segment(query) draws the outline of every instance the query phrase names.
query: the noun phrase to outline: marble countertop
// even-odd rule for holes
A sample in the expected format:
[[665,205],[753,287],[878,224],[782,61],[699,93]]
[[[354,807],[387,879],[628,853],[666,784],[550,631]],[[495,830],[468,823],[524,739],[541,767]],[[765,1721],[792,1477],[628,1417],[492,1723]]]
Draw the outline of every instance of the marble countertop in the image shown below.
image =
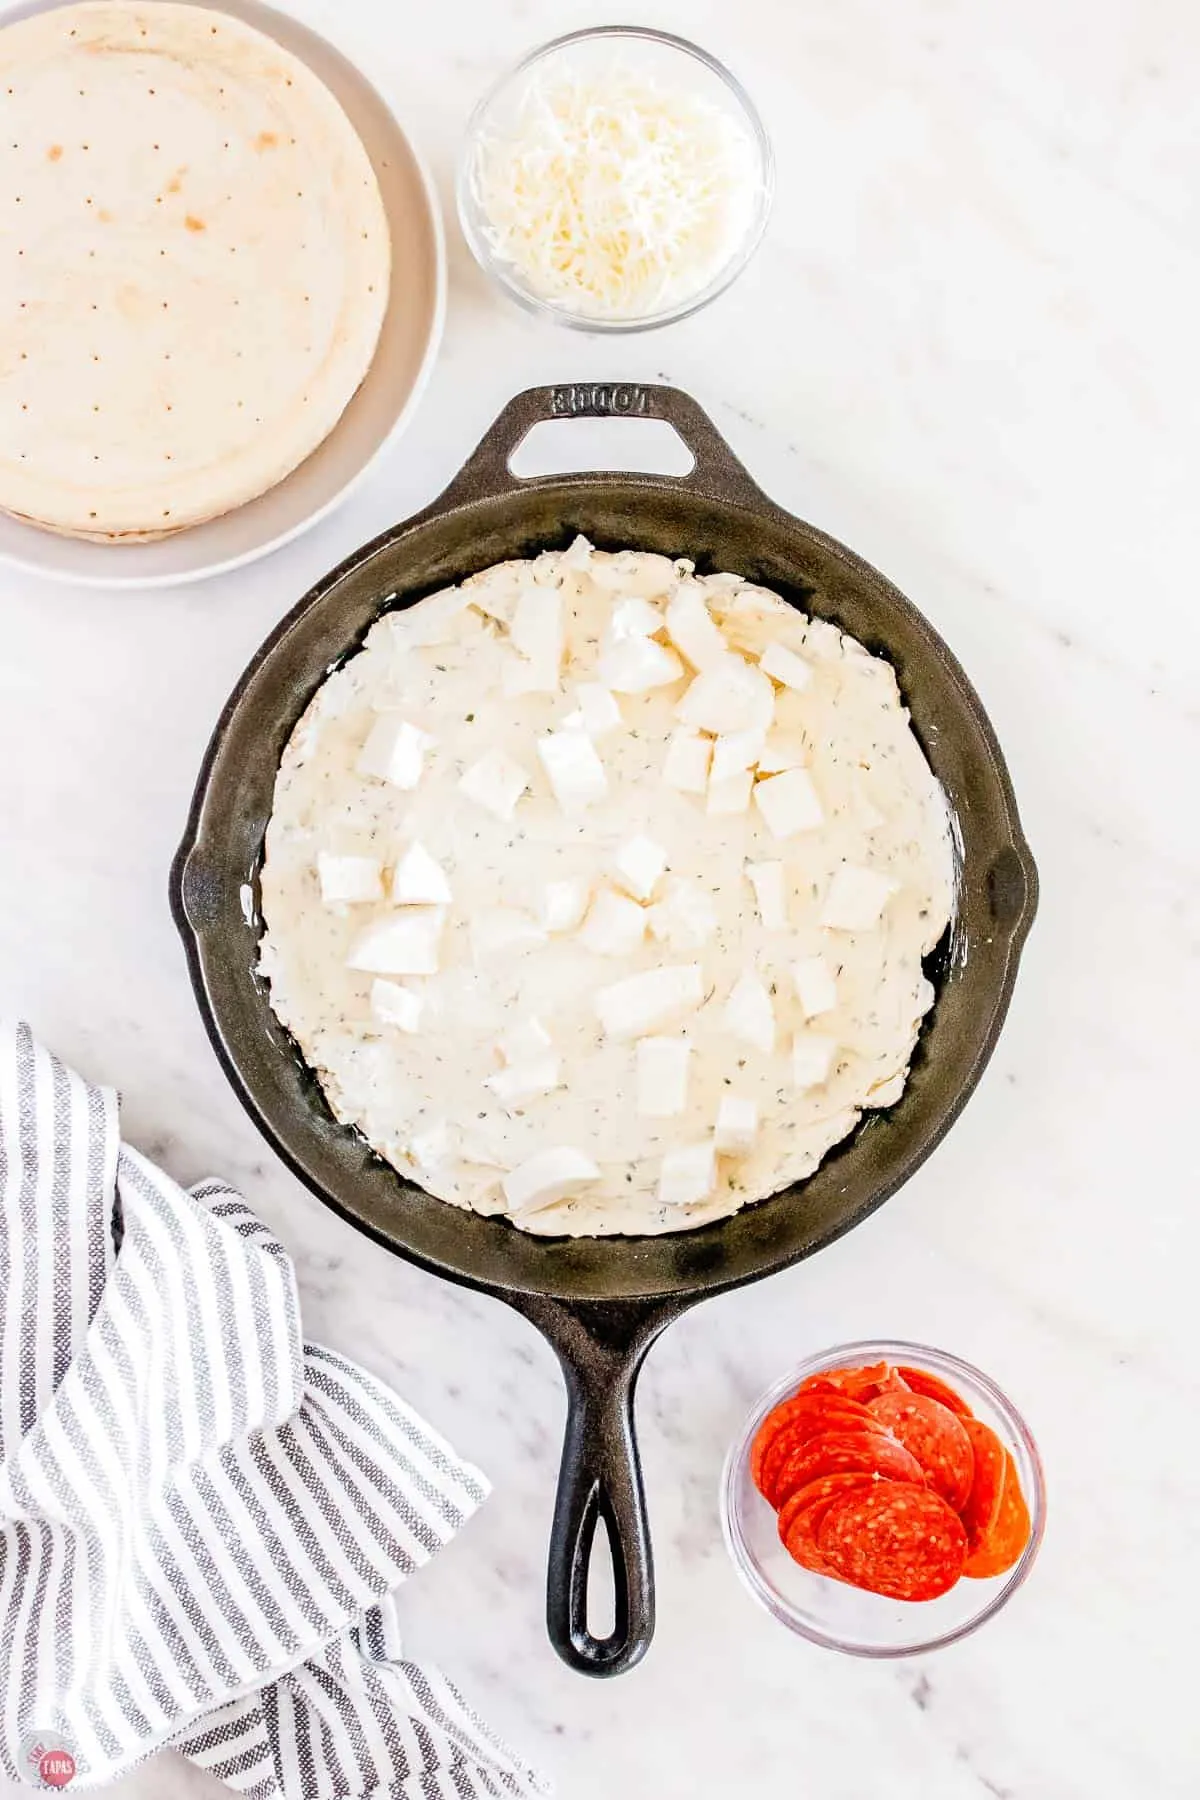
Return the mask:
[[[1173,1800],[1200,1787],[1200,1752],[1190,1661],[1200,1562],[1193,1311],[1200,1232],[1192,1202],[1198,951],[1195,803],[1200,646],[1195,594],[1200,286],[1200,14],[1190,0],[1020,0],[984,9],[971,0],[661,0],[641,17],[684,30],[733,62],[762,104],[779,156],[779,201],[766,245],[743,280],[709,313],[660,334],[605,344],[532,322],[489,291],[450,225],[451,307],[443,355],[410,432],[347,507],[287,550],[241,573],[173,593],[96,594],[0,572],[0,755],[4,852],[0,899],[0,996],[66,1057],[124,1090],[126,1135],[184,1180],[217,1170],[240,1185],[296,1256],[309,1332],[381,1371],[493,1477],[497,1491],[476,1522],[406,1593],[411,1649],[438,1658],[490,1718],[554,1776],[564,1800],[801,1793],[809,1800]],[[804,1266],[700,1308],[660,1340],[641,1379],[639,1422],[657,1553],[659,1634],[643,1666],[608,1685],[573,1677],[556,1660],[543,1631],[544,1561],[565,1407],[555,1362],[531,1329],[501,1305],[422,1276],[338,1222],[281,1169],[239,1108],[204,1038],[165,901],[166,873],[210,726],[249,653],[305,587],[353,546],[433,497],[510,393],[534,381],[605,376],[670,380],[694,393],[773,496],[857,548],[913,597],[966,663],[1005,745],[1044,891],[1006,1031],[977,1095],[943,1148],[873,1220]],[[924,1660],[883,1666],[843,1659],[793,1640],[740,1590],[719,1538],[715,1484],[727,1442],[752,1397],[792,1361],[830,1342],[879,1333],[941,1342],[994,1372],[1026,1412],[1044,1448],[1052,1508],[1040,1565],[1014,1604],[973,1640]],[[412,10],[373,0],[308,0],[303,15],[367,64],[431,161],[449,213],[452,158],[471,100],[522,49],[606,11],[585,0],[473,0]],[[115,1791],[160,1800],[222,1791],[174,1758],[158,1758]],[[575,426],[581,456],[613,454],[605,428]]]

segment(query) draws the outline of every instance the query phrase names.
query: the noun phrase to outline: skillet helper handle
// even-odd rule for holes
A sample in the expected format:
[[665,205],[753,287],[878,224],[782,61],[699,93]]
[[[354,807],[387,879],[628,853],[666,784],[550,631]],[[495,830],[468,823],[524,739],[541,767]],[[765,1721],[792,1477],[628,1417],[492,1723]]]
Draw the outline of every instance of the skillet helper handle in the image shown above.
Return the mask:
[[[634,1392],[639,1369],[652,1342],[682,1307],[643,1302],[564,1303],[533,1296],[512,1299],[550,1341],[558,1354],[567,1390],[567,1421],[549,1553],[547,1592],[547,1630],[557,1654],[576,1672],[603,1677],[623,1673],[636,1665],[648,1649],[654,1630],[654,1585],[651,1543],[634,1421]],[[612,1632],[601,1638],[592,1631],[588,1616],[589,1573],[593,1555],[604,1552],[596,1537],[602,1520],[611,1550],[615,1606]]]
[[694,468],[685,476],[629,474],[630,481],[664,483],[703,492],[725,501],[753,503],[761,508],[767,499],[700,404],[688,392],[663,384],[604,381],[554,384],[526,389],[508,402],[438,501],[438,507],[511,492],[534,490],[544,482],[569,485],[571,477],[558,475],[523,479],[512,472],[511,459],[534,425],[557,419],[621,418],[662,420],[672,427],[694,458]]

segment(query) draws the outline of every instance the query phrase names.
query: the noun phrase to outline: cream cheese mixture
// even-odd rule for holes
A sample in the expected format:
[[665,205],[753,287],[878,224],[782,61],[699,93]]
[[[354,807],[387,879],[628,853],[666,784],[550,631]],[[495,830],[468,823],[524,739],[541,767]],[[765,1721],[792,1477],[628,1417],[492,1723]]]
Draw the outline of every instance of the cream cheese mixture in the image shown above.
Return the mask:
[[500,565],[376,622],[360,651],[324,682],[292,734],[277,777],[261,884],[266,929],[260,959],[274,1009],[319,1077],[332,1109],[393,1165],[437,1196],[545,1235],[662,1234],[722,1218],[810,1173],[867,1109],[893,1104],[902,1090],[920,1022],[934,997],[921,965],[951,919],[956,871],[945,799],[911,730],[891,666],[836,629],[731,574],[696,577],[690,564],[643,552],[600,553],[579,538],[567,551]]

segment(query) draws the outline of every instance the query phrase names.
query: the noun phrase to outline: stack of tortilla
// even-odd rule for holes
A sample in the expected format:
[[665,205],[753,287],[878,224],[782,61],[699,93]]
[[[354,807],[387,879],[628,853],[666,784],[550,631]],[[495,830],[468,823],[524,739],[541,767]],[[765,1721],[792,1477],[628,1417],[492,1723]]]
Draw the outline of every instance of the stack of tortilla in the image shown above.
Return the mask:
[[141,541],[195,525],[252,499],[283,479],[329,435],[365,375],[373,356],[387,302],[390,254],[386,217],[370,159],[337,101],[307,67],[264,35],[218,11],[186,5],[99,0],[43,13],[0,30],[0,508],[53,531],[102,540]]

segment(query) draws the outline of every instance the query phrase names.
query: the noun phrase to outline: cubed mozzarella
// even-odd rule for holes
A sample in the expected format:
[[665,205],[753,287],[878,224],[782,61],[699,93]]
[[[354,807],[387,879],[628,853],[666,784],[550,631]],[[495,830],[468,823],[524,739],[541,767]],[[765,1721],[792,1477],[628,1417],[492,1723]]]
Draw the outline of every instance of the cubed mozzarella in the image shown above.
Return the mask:
[[662,845],[642,834],[638,834],[619,845],[613,860],[615,877],[620,885],[638,901],[648,901],[666,866],[666,853]]
[[753,1100],[728,1093],[720,1101],[714,1135],[715,1147],[718,1153],[726,1155],[746,1155],[754,1148],[758,1129],[758,1107]]
[[717,737],[712,749],[711,779],[715,782],[751,769],[756,765],[764,747],[766,733],[760,728],[751,728],[746,730],[729,733]]
[[796,691],[803,691],[810,685],[813,678],[813,667],[807,660],[783,644],[771,643],[759,658],[759,665],[765,673],[778,683]]
[[578,1194],[589,1184],[601,1179],[601,1171],[590,1157],[572,1146],[556,1146],[537,1152],[503,1177],[502,1184],[509,1213],[520,1216]]
[[835,872],[818,920],[823,927],[848,931],[870,930],[878,924],[888,900],[897,890],[899,884],[889,877],[867,868],[851,864],[844,864]]
[[696,1204],[711,1195],[716,1186],[717,1175],[715,1146],[711,1140],[670,1150],[664,1154],[660,1168],[658,1199],[660,1204],[673,1207]]
[[792,1059],[793,1082],[799,1092],[824,1084],[830,1074],[837,1046],[833,1038],[817,1033],[805,1032],[797,1034],[793,1042]]
[[622,717],[617,699],[609,689],[598,683],[579,683],[574,691],[582,727],[595,741],[622,725]]
[[391,898],[398,904],[449,904],[452,898],[451,888],[444,870],[418,839],[409,846],[393,870],[391,881]]
[[317,870],[322,901],[328,905],[365,903],[383,898],[382,867],[378,860],[370,857],[351,855],[342,856],[323,852],[317,856]]
[[792,965],[792,976],[802,1011],[806,1019],[818,1016],[835,1008],[838,1002],[837,986],[832,970],[824,957],[817,955],[799,960]]
[[560,555],[559,560],[561,569],[577,573],[589,572],[593,565],[595,554],[592,544],[580,533]]
[[530,784],[526,771],[503,751],[493,749],[488,751],[465,771],[458,784],[460,791],[499,820],[506,822],[512,819],[517,803]]
[[802,831],[814,829],[823,822],[824,813],[810,774],[806,769],[794,768],[759,781],[754,790],[755,801],[772,835],[781,841]]
[[355,767],[358,773],[388,782],[401,789],[410,791],[416,788],[423,772],[425,752],[435,742],[431,736],[395,714],[383,713],[377,717],[358,756]]
[[676,567],[670,559],[655,553],[628,551],[611,555],[600,553],[594,555],[589,572],[591,578],[602,590],[625,596],[638,595],[650,599],[667,594],[676,578]]
[[683,792],[704,794],[707,788],[713,744],[712,740],[689,728],[681,727],[672,734],[663,766],[663,780],[665,784]]
[[423,1008],[423,996],[415,990],[383,978],[373,980],[370,992],[370,1006],[373,1014],[380,1022],[410,1034],[418,1032]]
[[723,1019],[726,1030],[734,1037],[765,1054],[771,1054],[775,1045],[775,1021],[771,995],[759,975],[754,970],[745,970],[733,986],[724,1006]]
[[606,796],[608,784],[604,767],[590,739],[585,732],[568,729],[548,733],[535,739],[537,752],[560,807],[565,814],[573,816]]
[[564,643],[563,610],[561,592],[557,589],[531,584],[520,591],[510,627],[511,642],[528,664],[531,682],[530,691],[553,692],[557,690]]
[[667,965],[632,976],[597,991],[594,997],[595,1011],[606,1034],[618,1040],[627,1041],[653,1033],[699,1006],[704,996],[703,974],[699,964]]
[[646,912],[637,902],[608,888],[602,888],[596,896],[579,934],[579,943],[595,954],[610,956],[630,955],[642,942],[646,927]]
[[590,893],[588,884],[583,879],[564,878],[547,882],[543,891],[539,920],[542,927],[547,933],[560,933],[572,931],[580,924],[587,909]]
[[451,1158],[449,1126],[445,1120],[435,1120],[411,1138],[408,1145],[409,1153],[422,1172],[432,1173],[445,1167]]
[[473,960],[477,963],[502,955],[522,953],[546,943],[546,933],[530,914],[519,909],[499,906],[481,908],[471,916],[469,929]]
[[499,1039],[497,1049],[507,1065],[516,1065],[537,1061],[552,1050],[552,1038],[542,1022],[533,1016],[514,1025]]
[[763,776],[802,766],[807,761],[806,748],[801,739],[777,732],[769,732],[757,761],[758,773]]
[[484,1079],[484,1084],[507,1109],[516,1108],[553,1091],[560,1085],[560,1067],[558,1058],[553,1055],[543,1055],[528,1062],[514,1062]]
[[463,586],[463,591],[470,605],[493,620],[507,626],[514,613],[518,591],[513,578],[507,572],[504,565],[499,565],[496,570],[488,571],[481,577],[470,578]]
[[715,905],[701,882],[695,877],[671,876],[666,883],[663,898],[647,910],[647,921],[652,935],[678,952],[702,948],[715,933],[718,921]]
[[728,653],[728,647],[720,630],[709,614],[702,588],[696,582],[684,580],[676,586],[667,608],[666,619],[667,632],[672,642],[697,671],[717,666]]
[[636,595],[630,595],[615,601],[607,629],[607,639],[610,644],[629,636],[652,637],[663,629],[665,621],[662,612],[646,598]]
[[686,1106],[688,1067],[692,1047],[686,1039],[679,1037],[647,1036],[639,1040],[636,1047],[637,1109],[643,1117],[674,1117],[684,1112]]
[[501,1166],[489,1163],[477,1163],[467,1158],[465,1153],[459,1164],[457,1187],[462,1198],[472,1210],[486,1216],[493,1216],[507,1210],[501,1185]]
[[774,715],[775,694],[771,682],[758,668],[737,655],[727,652],[721,660],[697,674],[678,704],[677,713],[684,725],[718,734],[726,734],[754,728],[769,729]]
[[781,931],[787,928],[787,897],[784,865],[779,861],[749,862],[745,863],[745,872],[754,891],[761,921],[766,930]]
[[451,587],[427,596],[417,604],[399,610],[391,616],[396,619],[398,629],[410,647],[432,647],[453,641],[458,621],[471,602],[471,595],[461,587]]
[[727,776],[722,780],[710,779],[706,800],[706,812],[713,816],[743,814],[748,811],[754,783],[753,772],[749,769]]
[[597,662],[597,672],[600,682],[617,693],[634,694],[643,693],[675,682],[683,673],[683,666],[675,653],[651,637],[633,635],[607,642]]
[[437,972],[439,943],[444,921],[444,907],[409,908],[376,921],[366,927],[356,940],[347,961],[348,968],[383,975],[432,974]]
[[507,646],[502,646],[500,652],[500,688],[506,698],[516,698],[535,693],[546,694],[558,692],[558,675],[549,675],[545,666],[540,667]]
[[556,661],[561,654],[563,631],[563,608],[561,592],[558,588],[527,581],[519,590],[512,616],[509,635],[513,646],[523,655],[532,661],[542,660],[550,654]]

